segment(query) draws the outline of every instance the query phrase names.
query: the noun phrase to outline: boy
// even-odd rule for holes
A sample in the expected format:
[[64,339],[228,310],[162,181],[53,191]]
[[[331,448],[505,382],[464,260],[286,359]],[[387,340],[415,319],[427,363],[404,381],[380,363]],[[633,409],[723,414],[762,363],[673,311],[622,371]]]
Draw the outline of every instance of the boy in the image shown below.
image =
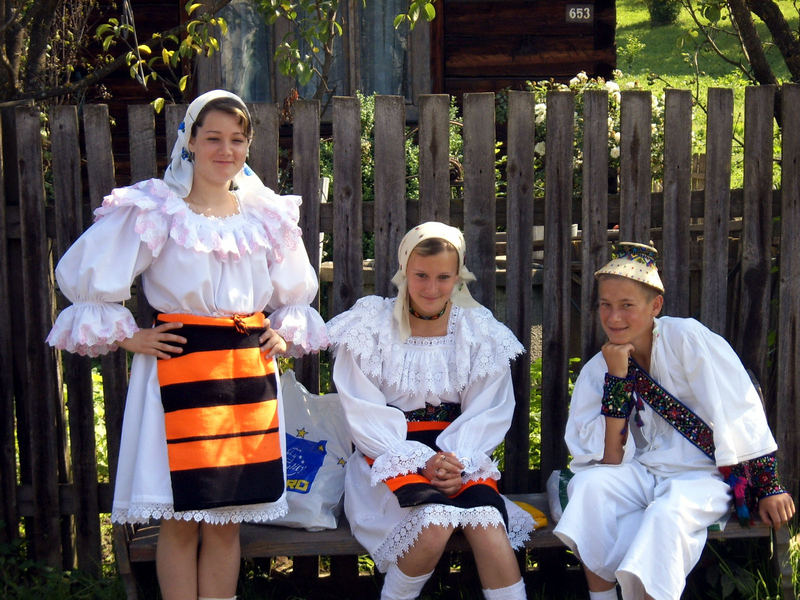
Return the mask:
[[[575,474],[569,485],[569,502],[554,533],[578,555],[584,566],[591,600],[617,599],[616,581],[624,599],[679,600],[687,575],[698,561],[706,539],[707,528],[729,511],[730,481],[740,492],[748,484],[761,519],[777,529],[794,515],[794,503],[777,481],[775,457],[777,446],[769,429],[759,396],[729,343],[692,318],[657,317],[663,305],[663,285],[656,269],[656,249],[642,244],[621,243],[612,252],[612,260],[594,274],[598,282],[599,319],[609,341],[583,368],[574,388],[565,436]],[[741,519],[749,516],[738,492],[737,506]]]

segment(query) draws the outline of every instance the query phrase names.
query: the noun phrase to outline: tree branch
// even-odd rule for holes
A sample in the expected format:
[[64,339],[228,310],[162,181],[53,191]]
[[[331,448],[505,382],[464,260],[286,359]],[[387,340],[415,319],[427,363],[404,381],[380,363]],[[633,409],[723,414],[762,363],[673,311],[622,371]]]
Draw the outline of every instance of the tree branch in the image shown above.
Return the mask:
[[743,48],[747,58],[753,70],[753,75],[758,83],[767,85],[778,83],[776,78],[766,58],[761,40],[754,24],[751,13],[746,4],[746,0],[728,0],[731,17],[735,24]]
[[800,43],[794,35],[779,6],[772,0],[747,0],[747,5],[751,11],[761,18],[769,30],[775,43],[784,59],[792,78],[792,82],[800,82]]
[[[79,81],[67,83],[63,85],[15,94],[14,97],[4,102],[0,102],[0,106],[11,106],[25,103],[30,100],[39,101],[74,93],[80,92],[94,85],[121,67],[127,64],[127,53],[122,53],[110,62],[97,69]],[[155,50],[161,48],[167,36],[180,34],[184,29],[184,25],[179,25],[155,35],[144,43]],[[233,0],[216,0],[209,9],[210,14],[215,15]]]

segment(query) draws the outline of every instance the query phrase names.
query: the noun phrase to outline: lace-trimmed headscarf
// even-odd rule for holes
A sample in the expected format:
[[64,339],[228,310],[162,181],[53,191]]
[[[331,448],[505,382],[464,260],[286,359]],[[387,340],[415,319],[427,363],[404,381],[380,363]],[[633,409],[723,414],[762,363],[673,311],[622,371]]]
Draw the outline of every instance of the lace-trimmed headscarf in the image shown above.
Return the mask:
[[[196,119],[207,103],[220,98],[230,98],[237,102],[244,113],[250,121],[250,113],[241,98],[234,94],[225,90],[212,90],[197,97],[188,107],[183,120],[178,127],[178,135],[171,154],[171,161],[166,170],[163,179],[172,190],[182,198],[186,197],[191,190],[193,180],[194,166],[188,146],[192,129]],[[245,191],[266,187],[248,165],[244,164],[242,170],[234,176],[233,181],[235,188]]]
[[467,283],[475,280],[475,276],[465,267],[465,254],[466,248],[465,239],[460,230],[440,222],[426,222],[410,230],[402,239],[398,249],[398,257],[399,267],[391,281],[398,289],[397,299],[395,303],[393,315],[403,341],[409,338],[411,334],[409,314],[409,298],[407,284],[407,266],[411,253],[418,244],[427,239],[437,238],[447,241],[456,249],[458,256],[458,281],[453,289],[450,299],[454,305],[465,307],[474,307],[479,305],[471,295],[467,287]]

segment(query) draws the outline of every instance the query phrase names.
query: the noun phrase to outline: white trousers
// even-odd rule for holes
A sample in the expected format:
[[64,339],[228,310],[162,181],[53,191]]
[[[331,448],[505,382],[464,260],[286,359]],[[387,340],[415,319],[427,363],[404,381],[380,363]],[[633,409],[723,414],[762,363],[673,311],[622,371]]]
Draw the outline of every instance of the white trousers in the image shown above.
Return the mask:
[[620,465],[599,465],[577,472],[568,485],[569,502],[554,533],[578,555],[585,567],[607,581],[619,581],[624,600],[641,600],[647,593],[656,600],[679,600],[688,574],[699,559],[707,537],[707,528],[723,516],[729,509],[729,486],[713,471],[690,471],[668,477],[653,475],[636,460]]

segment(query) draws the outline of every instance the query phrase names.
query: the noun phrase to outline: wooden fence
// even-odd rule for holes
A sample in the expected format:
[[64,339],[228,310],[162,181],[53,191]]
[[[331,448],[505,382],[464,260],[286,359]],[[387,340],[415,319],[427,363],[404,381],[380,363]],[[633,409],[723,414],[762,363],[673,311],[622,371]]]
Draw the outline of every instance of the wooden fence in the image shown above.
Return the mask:
[[[800,124],[791,111],[800,104],[800,86],[782,87],[784,111],[780,187],[773,186],[773,88],[765,86],[746,90],[744,189],[730,190],[733,93],[727,89],[709,90],[705,190],[690,191],[692,96],[685,90],[667,90],[663,192],[652,195],[650,167],[651,101],[649,92],[622,92],[620,194],[608,195],[608,96],[600,90],[585,93],[581,196],[573,197],[574,95],[555,91],[547,96],[545,196],[534,199],[534,97],[528,92],[509,93],[505,202],[495,200],[495,100],[491,93],[465,95],[463,103],[464,172],[463,199],[450,199],[448,151],[448,96],[430,95],[420,100],[420,200],[406,200],[403,98],[375,98],[375,202],[362,202],[359,104],[353,97],[333,100],[334,171],[332,201],[320,204],[320,104],[306,100],[296,104],[292,143],[294,192],[302,194],[301,224],[311,261],[319,262],[319,232],[333,234],[333,279],[328,290],[332,315],[350,307],[363,291],[362,233],[375,232],[375,292],[388,295],[398,241],[408,227],[425,220],[442,220],[464,228],[469,248],[468,267],[478,276],[472,292],[481,303],[494,308],[497,281],[505,286],[505,314],[497,314],[528,348],[531,342],[533,279],[543,285],[542,348],[543,353],[541,470],[528,469],[530,353],[513,364],[517,409],[506,442],[504,486],[507,491],[535,491],[552,468],[564,466],[568,456],[562,440],[568,405],[569,356],[588,357],[598,349],[602,335],[594,315],[593,271],[605,261],[610,238],[655,242],[661,250],[667,315],[694,316],[727,337],[763,384],[771,423],[779,443],[783,480],[798,492],[798,404],[800,393]],[[103,105],[57,106],[48,113],[50,142],[42,143],[42,114],[28,107],[3,113],[0,254],[0,515],[2,540],[18,537],[22,523],[32,556],[53,565],[98,572],[101,555],[99,513],[110,512],[111,483],[98,483],[90,359],[53,352],[43,341],[62,302],[53,286],[52,265],[91,220],[89,212],[116,183],[107,110]],[[130,107],[130,162],[133,181],[158,175],[156,157],[171,147],[184,107],[166,107],[166,147],[156,148],[156,116],[147,105]],[[125,353],[115,352],[97,360],[102,374],[110,472],[115,472],[127,378]],[[254,105],[256,135],[250,163],[269,186],[278,181],[278,112],[274,106]],[[507,261],[504,273],[495,269],[496,230],[506,229]],[[544,225],[544,265],[532,263],[533,225]],[[315,357],[297,364],[302,380],[314,389],[319,366]],[[572,223],[579,223],[580,235],[571,236]]]

